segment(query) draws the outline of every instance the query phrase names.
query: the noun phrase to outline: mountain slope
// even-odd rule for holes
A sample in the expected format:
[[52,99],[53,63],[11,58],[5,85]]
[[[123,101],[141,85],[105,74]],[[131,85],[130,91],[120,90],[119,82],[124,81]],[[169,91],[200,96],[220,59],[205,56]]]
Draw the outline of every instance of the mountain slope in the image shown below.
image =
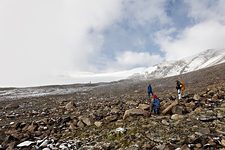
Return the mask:
[[143,76],[148,79],[153,79],[169,77],[171,76],[183,74],[189,72],[198,70],[204,68],[216,65],[225,62],[225,49],[221,50],[216,50],[210,49],[196,55],[189,57],[176,61],[167,61],[152,67],[147,68],[145,71],[145,75],[143,74],[139,76]]

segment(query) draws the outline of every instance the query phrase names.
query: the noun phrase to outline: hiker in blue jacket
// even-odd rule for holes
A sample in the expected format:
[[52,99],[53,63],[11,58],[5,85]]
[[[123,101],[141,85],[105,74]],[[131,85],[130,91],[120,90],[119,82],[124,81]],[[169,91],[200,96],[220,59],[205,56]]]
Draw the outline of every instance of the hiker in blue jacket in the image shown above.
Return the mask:
[[159,98],[155,95],[153,95],[152,109],[152,110],[155,114],[159,114],[160,112],[160,102]]
[[148,96],[149,99],[152,94],[153,96],[153,92],[151,84],[149,84],[147,88]]

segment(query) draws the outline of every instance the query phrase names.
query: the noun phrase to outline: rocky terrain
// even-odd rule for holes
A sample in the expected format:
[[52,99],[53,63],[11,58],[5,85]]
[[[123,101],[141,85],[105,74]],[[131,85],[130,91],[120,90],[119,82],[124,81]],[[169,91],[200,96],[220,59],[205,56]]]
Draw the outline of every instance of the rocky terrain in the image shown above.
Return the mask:
[[[0,114],[0,149],[17,150],[21,149],[25,150],[32,149],[55,150],[60,149],[65,150],[69,149],[80,150],[105,150],[109,149],[146,150],[169,150],[175,149],[179,150],[206,149],[225,149],[225,63],[216,66],[185,74],[185,75],[149,81],[129,80],[120,81],[96,86],[83,90],[74,91],[74,93],[41,95],[33,97],[32,96],[13,98],[1,97]],[[149,106],[146,94],[147,83],[151,83],[154,91],[159,97],[161,102],[160,115],[151,114],[149,110]],[[175,81],[180,78],[186,82],[186,90],[182,100],[178,101],[176,98]],[[52,88],[60,88],[57,86]]]

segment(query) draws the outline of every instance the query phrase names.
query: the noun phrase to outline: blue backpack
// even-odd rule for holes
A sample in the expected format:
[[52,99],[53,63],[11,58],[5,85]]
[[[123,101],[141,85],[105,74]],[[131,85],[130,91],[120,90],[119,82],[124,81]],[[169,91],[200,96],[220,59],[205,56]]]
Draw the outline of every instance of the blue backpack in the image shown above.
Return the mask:
[[153,102],[153,107],[160,107],[160,101],[157,97],[157,99],[154,99]]

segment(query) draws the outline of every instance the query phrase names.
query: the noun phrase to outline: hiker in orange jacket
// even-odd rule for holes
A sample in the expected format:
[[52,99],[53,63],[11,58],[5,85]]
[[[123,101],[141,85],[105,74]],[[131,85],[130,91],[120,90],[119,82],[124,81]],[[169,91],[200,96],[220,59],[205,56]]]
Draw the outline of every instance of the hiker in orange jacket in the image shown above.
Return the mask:
[[179,81],[178,79],[176,82],[176,87],[178,94],[178,99],[180,100],[182,97],[183,92],[184,93],[185,88],[185,84],[184,83]]

